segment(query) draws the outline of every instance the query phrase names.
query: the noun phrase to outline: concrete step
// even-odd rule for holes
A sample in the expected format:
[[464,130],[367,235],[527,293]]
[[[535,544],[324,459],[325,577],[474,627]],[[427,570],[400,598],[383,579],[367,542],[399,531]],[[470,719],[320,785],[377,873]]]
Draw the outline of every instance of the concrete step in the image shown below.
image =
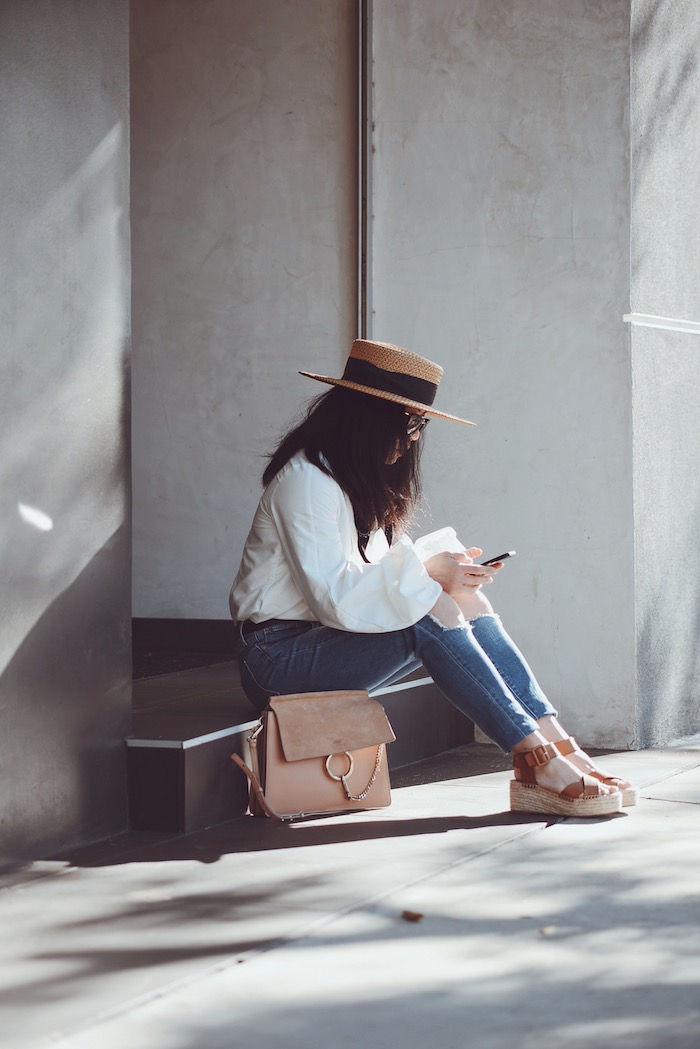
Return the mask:
[[[134,681],[133,735],[126,740],[130,822],[133,830],[189,833],[245,814],[247,806],[247,779],[229,758],[234,751],[248,761],[247,738],[259,717],[241,689],[236,662],[228,662]],[[387,749],[390,769],[397,769],[474,740],[473,725],[455,710],[424,671],[418,671],[396,684],[372,693],[385,708],[397,738]]]

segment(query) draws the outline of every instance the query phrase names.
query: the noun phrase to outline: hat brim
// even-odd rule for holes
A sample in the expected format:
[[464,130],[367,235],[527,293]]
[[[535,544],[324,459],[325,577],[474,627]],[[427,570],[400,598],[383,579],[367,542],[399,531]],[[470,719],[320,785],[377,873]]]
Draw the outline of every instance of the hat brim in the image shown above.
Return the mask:
[[470,426],[476,426],[477,424],[448,413],[437,410],[428,405],[388,392],[383,391],[347,380],[334,378],[300,370],[299,374],[330,385],[340,386],[396,403],[428,415]]

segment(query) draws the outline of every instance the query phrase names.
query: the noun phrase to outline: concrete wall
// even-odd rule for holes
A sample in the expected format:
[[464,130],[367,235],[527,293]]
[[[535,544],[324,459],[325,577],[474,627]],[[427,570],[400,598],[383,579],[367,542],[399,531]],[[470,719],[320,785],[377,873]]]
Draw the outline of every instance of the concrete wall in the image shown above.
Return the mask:
[[490,556],[510,547],[519,552],[489,592],[571,730],[589,743],[622,746],[635,742],[635,669],[634,571],[629,328],[621,320],[628,307],[629,195],[628,141],[629,7],[627,0],[537,0],[473,0],[456,5],[449,0],[384,0],[373,5],[372,303],[374,336],[407,345],[443,364],[446,376],[436,404],[479,423],[475,431],[436,421],[429,431],[425,458],[431,516],[422,527],[453,522],[465,541],[482,546]]
[[340,365],[356,332],[357,74],[357,5],[351,0],[300,0],[262,4],[255,0],[212,0],[205,5],[178,0],[163,4],[132,2],[132,196],[134,376],[134,615],[148,617],[228,618],[227,596],[258,496],[264,456],[301,401],[322,389],[296,373],[300,367],[322,370]]
[[0,342],[3,348],[0,390],[2,503],[0,537],[3,613],[0,623],[0,777],[0,849],[4,862],[122,830],[127,816],[122,742],[130,727],[130,531],[128,521],[127,369],[129,341],[128,139],[128,4],[119,0],[5,1],[0,9],[0,62],[4,120],[0,176],[0,238],[5,262],[0,290]]
[[[697,92],[698,8],[691,0],[537,0],[376,0],[370,7],[372,56],[369,329],[376,337],[401,342],[443,363],[447,376],[437,404],[478,421],[476,432],[435,422],[427,441],[428,505],[420,531],[448,522],[491,555],[511,546],[519,551],[492,590],[495,601],[571,730],[591,745],[629,746],[695,729],[698,584],[689,563],[700,501],[690,449],[697,439],[698,335],[625,325],[621,317],[630,310],[698,322],[698,130],[691,117]],[[262,457],[296,405],[316,390],[295,374],[298,367],[339,368],[356,329],[356,3],[320,0],[210,2],[195,9],[183,0],[162,4],[132,3],[135,403],[134,613],[144,617],[227,618],[226,593],[256,504]]]
[[636,611],[638,638],[638,719],[641,744],[658,743],[700,730],[700,566],[696,553],[700,524],[700,475],[697,464],[700,430],[700,127],[696,113],[700,91],[700,7],[692,0],[635,0],[632,6],[631,142],[632,146],[631,259],[631,311],[641,323],[632,324],[636,586]]

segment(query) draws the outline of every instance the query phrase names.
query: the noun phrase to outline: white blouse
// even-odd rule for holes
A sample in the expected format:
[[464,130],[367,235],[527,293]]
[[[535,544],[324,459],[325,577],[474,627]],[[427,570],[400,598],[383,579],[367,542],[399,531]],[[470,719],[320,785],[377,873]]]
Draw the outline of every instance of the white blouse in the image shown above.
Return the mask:
[[230,592],[230,608],[233,619],[260,622],[270,619],[318,621],[327,626],[349,631],[375,633],[401,629],[414,624],[431,610],[441,593],[441,585],[429,576],[422,562],[441,549],[465,550],[450,527],[413,542],[405,535],[390,548],[381,529],[371,536],[365,553],[371,563],[365,563],[360,554],[351,502],[336,482],[298,453],[282,469],[264,491],[247,538],[239,570]]

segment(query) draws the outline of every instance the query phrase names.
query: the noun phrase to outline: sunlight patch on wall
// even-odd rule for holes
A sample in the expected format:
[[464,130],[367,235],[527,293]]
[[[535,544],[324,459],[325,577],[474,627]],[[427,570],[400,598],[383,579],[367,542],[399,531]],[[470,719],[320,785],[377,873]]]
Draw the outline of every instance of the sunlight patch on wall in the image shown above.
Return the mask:
[[21,519],[38,530],[43,532],[52,531],[54,524],[52,518],[41,510],[20,502],[18,505],[18,512]]

